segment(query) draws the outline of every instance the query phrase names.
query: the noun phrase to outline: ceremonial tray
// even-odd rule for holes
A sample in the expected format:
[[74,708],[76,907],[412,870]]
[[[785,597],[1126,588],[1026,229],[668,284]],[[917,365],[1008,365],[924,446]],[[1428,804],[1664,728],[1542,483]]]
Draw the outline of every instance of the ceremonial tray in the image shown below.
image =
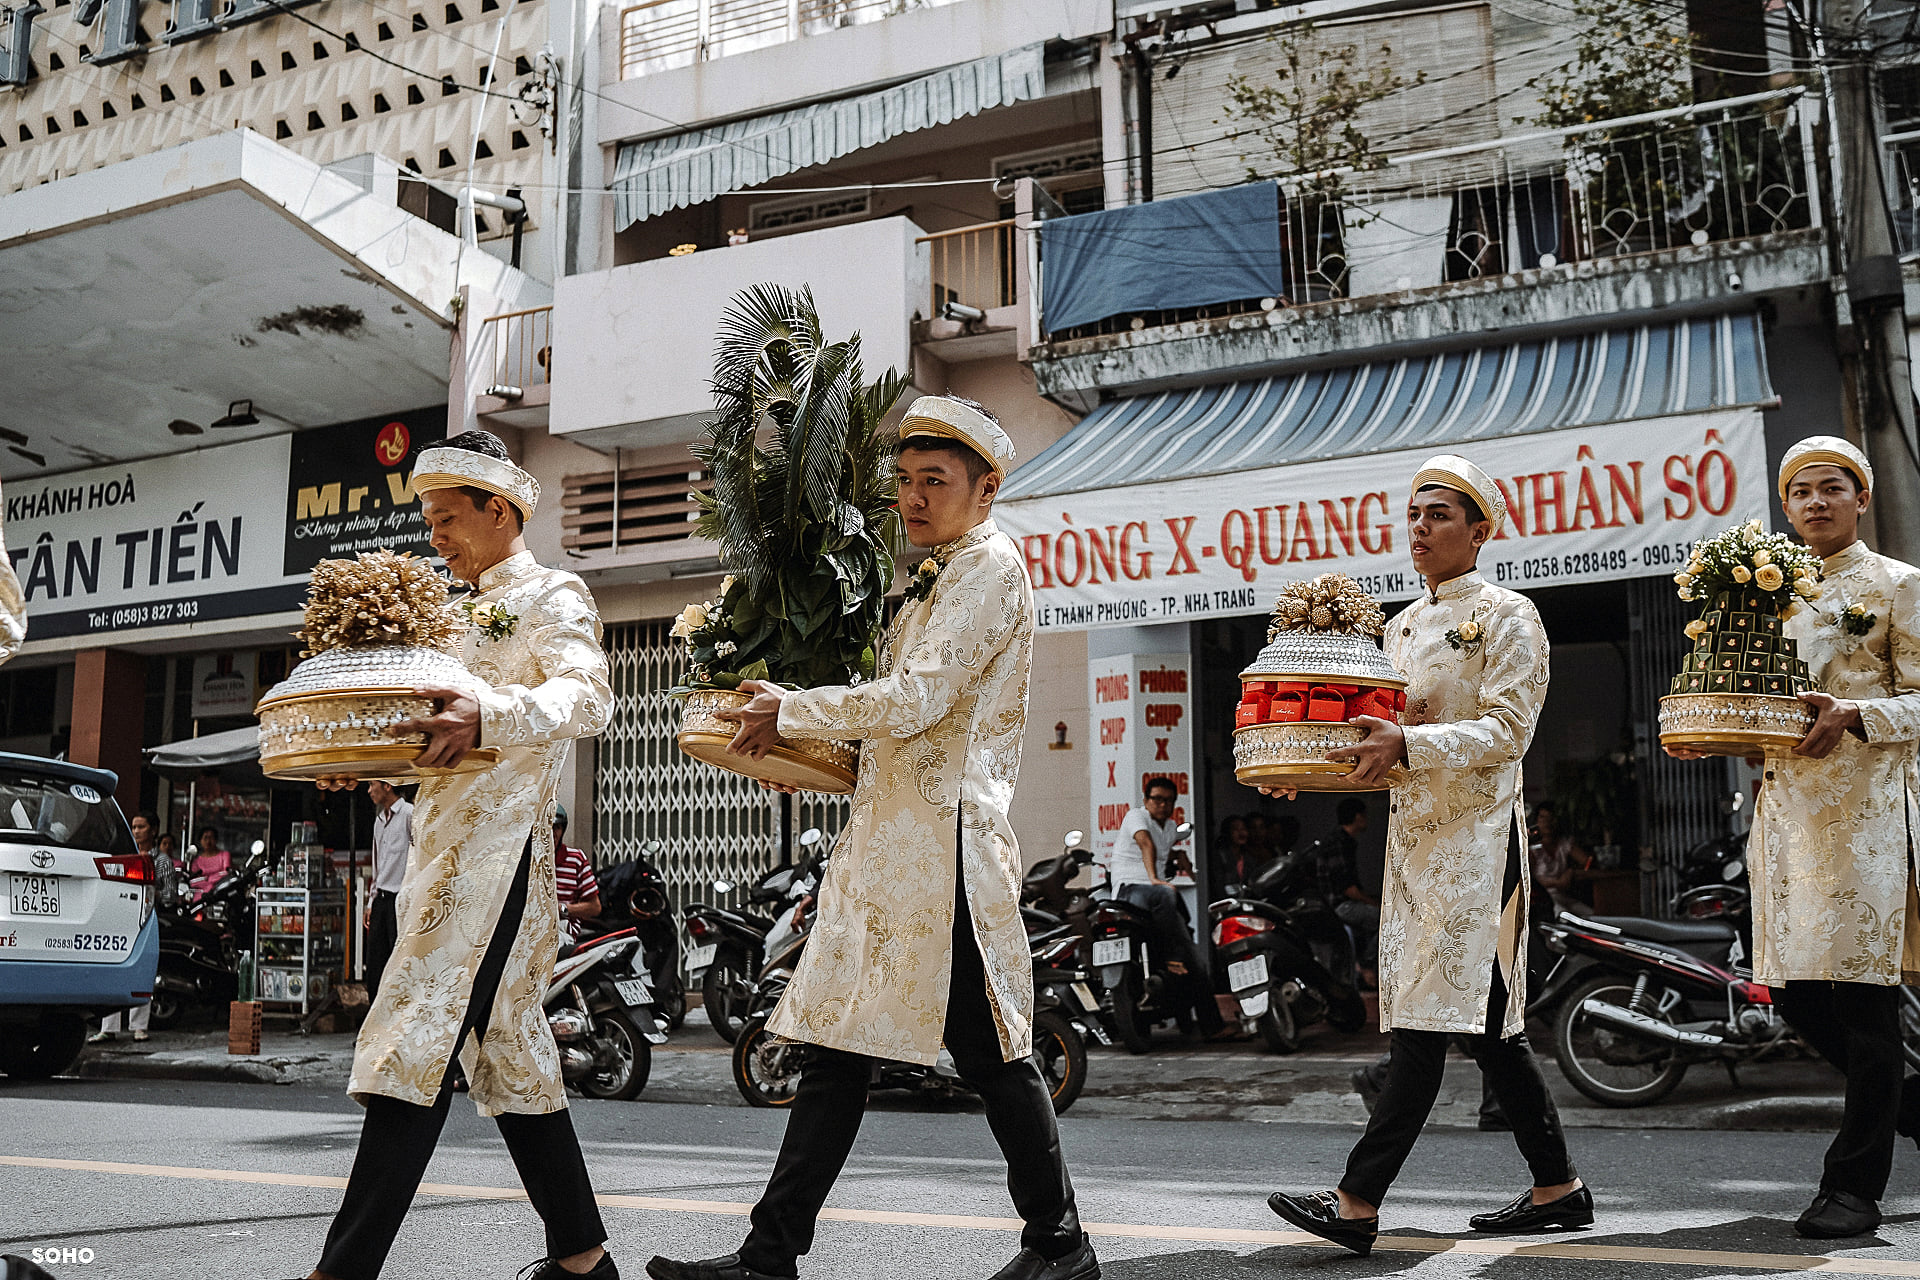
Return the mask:
[[737,690],[697,689],[685,695],[682,724],[676,739],[681,750],[695,759],[749,777],[802,790],[832,794],[848,794],[854,789],[858,749],[854,744],[829,740],[784,740],[759,761],[727,751],[738,725],[718,718],[718,712],[744,707],[752,695]]
[[414,692],[420,686],[470,687],[474,679],[457,659],[439,650],[412,646],[370,646],[328,650],[298,664],[285,680],[271,688],[258,705],[261,768],[270,778],[306,780],[327,776],[394,779],[421,778],[483,770],[498,762],[498,750],[484,747],[470,752],[455,769],[422,768],[415,763],[429,741],[424,733],[394,738],[387,731],[400,721],[435,714],[436,703]]

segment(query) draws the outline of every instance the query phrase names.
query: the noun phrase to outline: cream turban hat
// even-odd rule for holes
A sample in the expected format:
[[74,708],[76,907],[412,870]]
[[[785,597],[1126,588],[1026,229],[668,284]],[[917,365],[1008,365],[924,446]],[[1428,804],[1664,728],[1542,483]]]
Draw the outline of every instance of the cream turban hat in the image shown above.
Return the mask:
[[1496,483],[1478,466],[1460,455],[1442,454],[1429,459],[1413,478],[1409,496],[1430,485],[1438,485],[1472,496],[1490,521],[1493,535],[1499,534],[1507,520],[1507,505]]
[[945,396],[920,396],[910,405],[899,429],[903,441],[916,436],[932,436],[954,439],[974,450],[989,462],[993,474],[1004,479],[1015,457],[1015,451],[1011,440],[995,420],[969,405]]
[[517,508],[525,520],[532,519],[539,497],[539,484],[533,476],[513,463],[461,448],[437,447],[424,450],[418,456],[413,474],[413,486],[416,492],[471,486],[504,497]]
[[1792,445],[1786,452],[1779,472],[1778,485],[1780,497],[1784,502],[1793,476],[1807,467],[1817,465],[1833,465],[1851,472],[1864,490],[1871,492],[1874,482],[1872,467],[1863,452],[1851,443],[1839,437],[1821,435],[1806,438]]

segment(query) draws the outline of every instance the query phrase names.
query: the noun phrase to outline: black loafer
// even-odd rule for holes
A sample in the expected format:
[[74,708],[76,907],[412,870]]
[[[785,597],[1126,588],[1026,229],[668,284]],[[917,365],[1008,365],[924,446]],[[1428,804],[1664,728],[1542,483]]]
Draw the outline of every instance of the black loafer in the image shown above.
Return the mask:
[[1090,1240],[1083,1235],[1081,1242],[1075,1250],[1057,1259],[1049,1260],[1031,1248],[1022,1248],[1010,1262],[994,1274],[991,1280],[1099,1280],[1101,1271]]
[[1339,1217],[1339,1199],[1333,1191],[1296,1196],[1275,1192],[1267,1199],[1270,1209],[1292,1225],[1364,1257],[1369,1254],[1378,1236],[1378,1218],[1352,1219]]
[[646,1266],[647,1275],[654,1280],[794,1280],[793,1274],[776,1275],[752,1269],[742,1262],[738,1254],[705,1260],[695,1261],[676,1261],[660,1256],[653,1257]]
[[1881,1216],[1876,1202],[1849,1193],[1823,1190],[1818,1193],[1810,1206],[1795,1223],[1796,1232],[1803,1237],[1823,1239],[1843,1238],[1871,1234],[1881,1225]]
[[583,1273],[571,1272],[562,1267],[556,1259],[547,1258],[522,1269],[518,1280],[619,1280],[619,1274],[611,1256],[607,1252],[591,1271]]
[[1554,1200],[1543,1204],[1533,1204],[1531,1191],[1524,1192],[1514,1201],[1500,1210],[1470,1217],[1470,1226],[1476,1232],[1510,1234],[1573,1230],[1590,1226],[1594,1218],[1592,1197],[1589,1189],[1583,1185]]

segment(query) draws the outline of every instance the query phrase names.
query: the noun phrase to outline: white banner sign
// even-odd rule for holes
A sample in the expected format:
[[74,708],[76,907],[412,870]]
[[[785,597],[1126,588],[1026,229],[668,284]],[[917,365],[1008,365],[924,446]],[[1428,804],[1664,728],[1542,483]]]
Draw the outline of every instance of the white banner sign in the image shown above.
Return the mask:
[[[1072,630],[1262,612],[1282,583],[1331,571],[1345,572],[1382,600],[1410,599],[1421,590],[1405,546],[1404,517],[1410,479],[1434,450],[1420,449],[1274,467],[1238,474],[1123,486],[1074,494],[1011,501],[995,509],[995,521],[1023,548],[1042,629]],[[1769,511],[1771,490],[1760,411],[1743,409],[1554,431],[1458,447],[1497,479],[1511,510],[1507,529],[1481,553],[1480,568],[1491,581],[1517,590],[1675,573],[1693,541]]]
[[[1186,654],[1130,654],[1089,660],[1089,700],[1095,863],[1105,869],[1115,855],[1115,836],[1127,812],[1142,803],[1146,780],[1158,777],[1170,778],[1177,789],[1173,822],[1186,821],[1193,808],[1191,657]],[[1131,850],[1121,850],[1117,856],[1138,856]]]

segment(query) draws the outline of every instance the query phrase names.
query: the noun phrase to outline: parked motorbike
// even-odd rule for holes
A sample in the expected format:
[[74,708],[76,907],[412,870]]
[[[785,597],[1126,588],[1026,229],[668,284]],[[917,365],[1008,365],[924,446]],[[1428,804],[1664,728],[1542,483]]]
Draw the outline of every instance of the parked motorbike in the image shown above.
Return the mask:
[[635,965],[642,943],[631,928],[562,947],[543,1000],[549,1024],[560,1053],[563,1080],[588,1097],[630,1101],[642,1091],[650,1075],[652,1045],[666,1041],[666,1025],[655,1013],[655,998],[649,975]]
[[[776,1109],[792,1104],[810,1047],[777,1038],[767,1031],[767,1018],[788,986],[816,919],[817,906],[809,892],[800,896],[782,921],[783,931],[770,942],[761,979],[756,983],[732,1057],[736,1086],[750,1106]],[[1076,939],[1061,933],[1035,951],[1036,1004],[1033,1026],[1033,1058],[1047,1084],[1057,1114],[1066,1112],[1084,1088],[1087,1066],[1084,1036],[1088,1028],[1064,1006],[1056,992],[1061,986],[1079,986],[1076,1004],[1097,1006],[1082,970],[1072,966],[1071,951],[1079,945]],[[934,1066],[876,1060],[871,1088],[911,1090],[928,1099],[953,1098],[965,1091],[951,1058],[943,1048]]]
[[[736,911],[706,903],[693,903],[687,908],[686,931],[693,944],[686,953],[688,984],[701,986],[704,1009],[713,1028],[726,1042],[735,1043],[746,1018],[745,1011],[763,971],[767,940],[777,921],[772,913],[801,896],[800,883],[806,879],[824,838],[818,828],[810,828],[800,836],[801,858],[796,862],[783,863],[761,877],[746,893],[749,904],[762,910]],[[716,894],[732,893],[737,885],[718,879],[712,883]]]
[[196,899],[186,879],[180,878],[163,887],[157,905],[160,917],[160,953],[150,1011],[150,1025],[158,1030],[172,1027],[195,1008],[223,1007],[237,996],[239,953],[254,946],[252,891],[266,865],[265,844],[256,840],[246,858],[237,861]]
[[1036,986],[1048,992],[1074,1020],[1083,1034],[1108,1047],[1115,1041],[1101,998],[1095,994],[1087,959],[1090,952],[1093,897],[1087,888],[1069,888],[1069,882],[1093,860],[1081,830],[1067,832],[1060,855],[1037,862],[1025,874],[1022,890],[1022,915],[1034,956]]
[[1227,886],[1228,896],[1208,906],[1216,955],[1226,964],[1227,984],[1239,1003],[1243,1019],[1271,1051],[1287,1055],[1299,1049],[1303,1030],[1323,1020],[1342,1032],[1356,1031],[1365,1025],[1366,1007],[1358,992],[1352,936],[1321,896],[1305,853],[1289,853],[1274,860],[1247,886]]
[[632,929],[640,939],[643,964],[649,974],[656,999],[655,1012],[673,1030],[683,1025],[687,1009],[686,989],[680,974],[680,930],[665,878],[654,862],[663,846],[654,840],[644,845],[643,856],[610,866],[598,874],[603,907],[601,916],[589,922],[590,938]]

